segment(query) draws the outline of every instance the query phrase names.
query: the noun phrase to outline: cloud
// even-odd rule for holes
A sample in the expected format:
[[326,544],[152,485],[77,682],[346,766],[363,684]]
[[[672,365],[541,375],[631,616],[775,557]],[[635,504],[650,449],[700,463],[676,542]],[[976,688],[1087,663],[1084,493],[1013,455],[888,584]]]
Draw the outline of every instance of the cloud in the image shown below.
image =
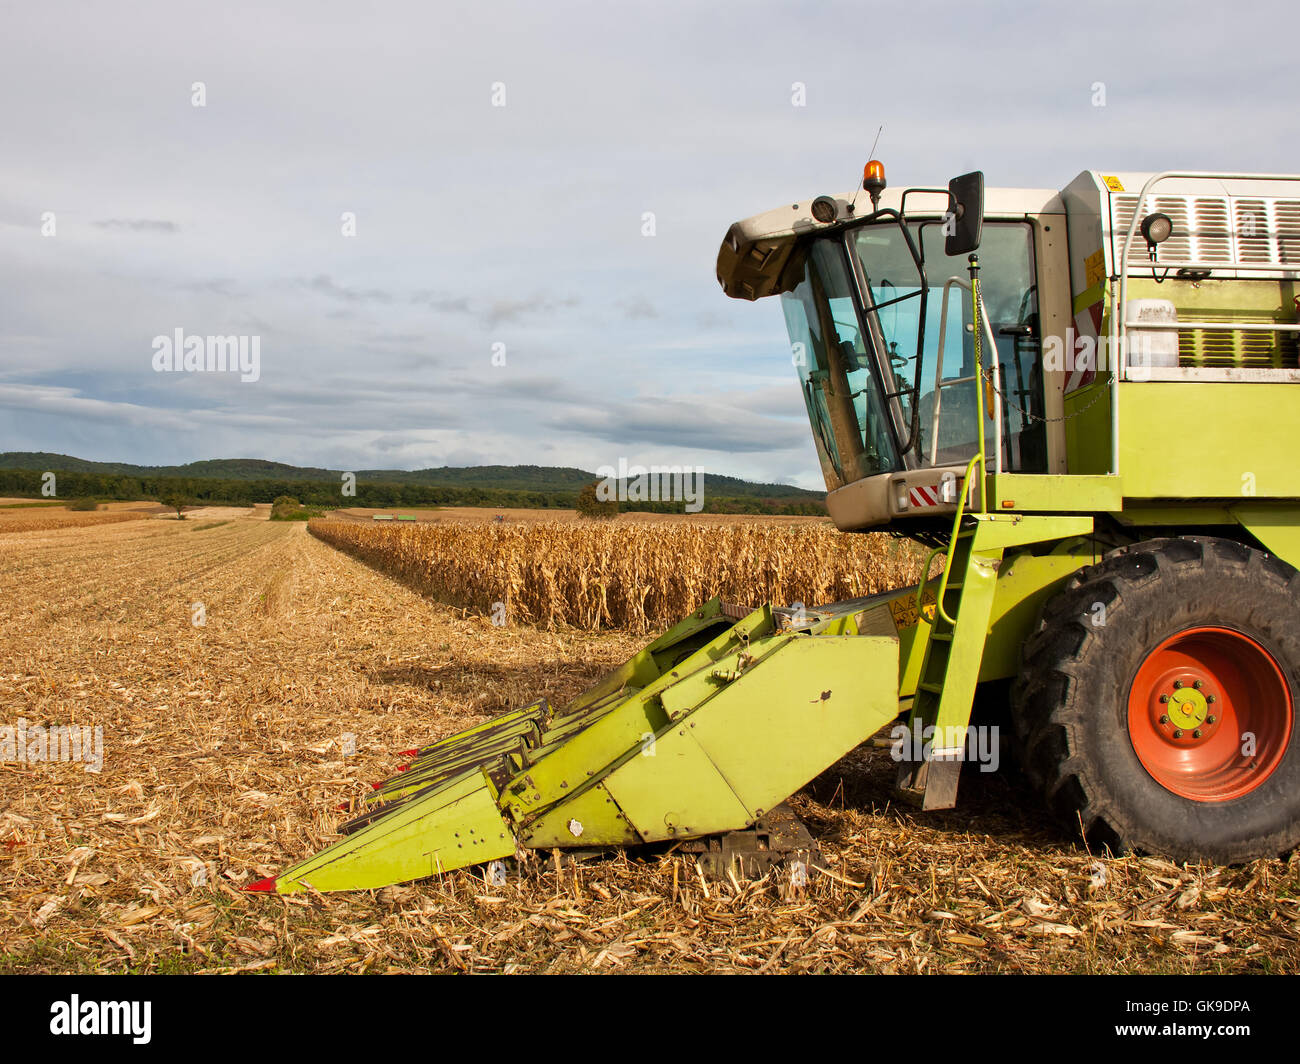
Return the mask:
[[763,417],[701,401],[677,399],[640,403],[604,402],[594,408],[569,411],[564,416],[547,419],[546,426],[558,430],[579,433],[614,444],[639,443],[730,454],[739,453],[772,452],[799,445],[807,435],[806,428],[794,421]]
[[413,292],[410,297],[410,302],[421,305],[443,313],[471,313],[471,308],[469,298],[462,296],[447,296],[431,291],[425,290]]
[[367,289],[348,287],[337,283],[329,275],[321,274],[307,280],[300,281],[302,285],[312,291],[330,298],[353,304],[372,302],[387,303],[391,301],[391,295],[382,289],[374,288]]
[[580,301],[577,296],[554,297],[546,295],[536,295],[523,299],[499,299],[490,303],[482,313],[482,318],[487,325],[492,326],[504,323],[514,323],[533,315],[550,315],[565,309],[570,309],[579,305]]
[[137,232],[176,233],[181,230],[177,223],[166,220],[111,218],[113,219],[97,220],[91,224],[103,229],[122,229]]
[[147,427],[153,429],[177,430],[192,429],[203,424],[255,428],[292,424],[293,420],[269,414],[201,407],[190,409],[172,409],[135,403],[108,400],[82,395],[76,389],[65,387],[0,384],[0,407],[25,413],[119,423],[130,428]]
[[660,313],[656,307],[642,296],[632,300],[622,300],[617,303],[618,307],[629,320],[648,319],[656,319],[660,317]]
[[175,285],[179,290],[202,294],[214,295],[229,299],[238,297],[240,293],[236,280],[229,278],[213,278],[185,282]]
[[576,296],[557,296],[541,293],[523,298],[474,299],[465,295],[452,295],[434,290],[419,290],[411,293],[410,303],[443,313],[473,315],[486,327],[517,323],[534,316],[553,315],[560,311],[580,306],[580,299]]

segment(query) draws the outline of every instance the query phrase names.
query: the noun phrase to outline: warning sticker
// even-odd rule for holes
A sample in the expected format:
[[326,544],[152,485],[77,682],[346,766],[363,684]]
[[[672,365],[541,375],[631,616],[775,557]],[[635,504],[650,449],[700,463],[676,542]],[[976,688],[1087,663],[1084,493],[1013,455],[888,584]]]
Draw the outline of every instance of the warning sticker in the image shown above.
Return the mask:
[[923,617],[929,623],[933,623],[936,598],[934,592],[927,589],[922,598],[922,604],[918,615],[915,592],[911,592],[889,601],[889,608],[895,627],[899,631],[914,627],[918,624],[919,617]]
[[931,507],[941,505],[940,491],[938,485],[922,485],[909,488],[909,503],[915,507]]
[[1104,251],[1099,249],[1085,259],[1086,288],[1090,289],[1097,285],[1102,283],[1105,279]]
[[1112,192],[1124,192],[1124,188],[1118,177],[1114,176],[1103,175],[1102,179],[1108,189]]

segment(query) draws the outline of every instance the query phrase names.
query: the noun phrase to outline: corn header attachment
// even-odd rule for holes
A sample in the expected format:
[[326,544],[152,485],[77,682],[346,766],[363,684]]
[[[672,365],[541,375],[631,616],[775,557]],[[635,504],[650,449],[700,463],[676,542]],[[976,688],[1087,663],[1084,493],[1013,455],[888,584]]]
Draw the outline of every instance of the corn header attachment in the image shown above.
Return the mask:
[[897,715],[898,639],[839,634],[841,627],[766,606],[744,615],[714,599],[561,710],[542,700],[421,748],[408,766],[369,795],[364,812],[339,828],[345,837],[315,856],[249,888],[284,893],[376,888],[523,854],[527,849],[601,849],[648,843],[681,842],[707,865],[761,868],[764,855],[807,853],[813,843],[781,802]]

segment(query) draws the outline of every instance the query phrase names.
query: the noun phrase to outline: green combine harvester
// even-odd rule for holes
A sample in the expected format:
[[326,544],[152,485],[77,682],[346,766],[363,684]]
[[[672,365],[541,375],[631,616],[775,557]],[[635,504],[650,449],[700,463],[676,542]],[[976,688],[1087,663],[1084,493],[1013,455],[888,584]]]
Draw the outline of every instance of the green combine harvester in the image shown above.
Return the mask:
[[924,742],[897,744],[898,794],[924,811],[954,807],[978,691],[1010,692],[1017,759],[1052,811],[1093,844],[1227,864],[1287,852],[1300,841],[1300,747],[1294,716],[1300,658],[1300,400],[1297,346],[1300,264],[1300,176],[1190,172],[1082,174],[1061,191],[988,189],[977,172],[935,188],[886,189],[883,166],[871,160],[858,193],[798,202],[730,226],[718,255],[717,276],[729,297],[780,297],[835,523],[843,531],[887,530],[930,548],[923,584],[808,610],[706,604],[565,708],[538,702],[413,752],[413,761],[374,793],[334,846],[251,889],[284,892],[374,888],[553,848],[584,851],[673,842],[714,871],[754,874],[778,863],[806,875],[817,845],[783,801],[896,718]]

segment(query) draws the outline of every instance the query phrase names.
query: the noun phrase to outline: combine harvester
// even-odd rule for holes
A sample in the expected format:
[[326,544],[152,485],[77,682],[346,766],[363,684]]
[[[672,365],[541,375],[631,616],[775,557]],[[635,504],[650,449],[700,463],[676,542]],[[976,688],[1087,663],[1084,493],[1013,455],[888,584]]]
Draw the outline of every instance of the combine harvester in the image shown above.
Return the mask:
[[541,701],[421,749],[322,853],[250,888],[282,892],[375,888],[543,849],[589,850],[673,841],[718,871],[809,861],[816,845],[783,800],[901,714],[925,745],[900,744],[898,793],[925,811],[954,807],[976,690],[1010,680],[1019,763],[1064,824],[1097,845],[1228,863],[1284,853],[1300,842],[1300,748],[1294,713],[1300,664],[1300,420],[1296,285],[1300,270],[1300,176],[1200,173],[1082,174],[1061,191],[989,189],[978,172],[936,188],[885,189],[883,166],[869,162],[859,194],[800,201],[731,226],[716,265],[726,295],[748,300],[780,296],[835,523],[843,531],[887,530],[925,544],[945,567],[919,586],[800,612],[765,606],[751,612],[710,601],[563,710]]

